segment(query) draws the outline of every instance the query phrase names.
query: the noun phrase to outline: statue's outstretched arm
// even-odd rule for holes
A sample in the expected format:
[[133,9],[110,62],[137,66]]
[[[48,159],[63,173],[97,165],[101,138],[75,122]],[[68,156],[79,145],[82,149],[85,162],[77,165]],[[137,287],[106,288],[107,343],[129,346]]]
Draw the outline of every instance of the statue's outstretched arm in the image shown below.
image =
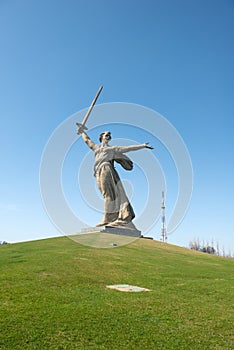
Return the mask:
[[94,151],[96,149],[97,145],[98,144],[96,144],[89,138],[87,134],[83,131],[81,134],[82,137],[84,141],[88,146],[88,147]]
[[117,151],[122,153],[126,153],[132,151],[136,151],[144,148],[153,149],[153,147],[148,145],[148,143],[143,143],[145,144],[138,145],[122,146],[117,146]]

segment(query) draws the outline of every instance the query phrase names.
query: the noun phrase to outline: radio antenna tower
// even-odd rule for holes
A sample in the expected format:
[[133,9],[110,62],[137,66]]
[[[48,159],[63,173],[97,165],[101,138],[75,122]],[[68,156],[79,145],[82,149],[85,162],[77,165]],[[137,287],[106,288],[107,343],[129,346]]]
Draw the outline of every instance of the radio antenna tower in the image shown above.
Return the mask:
[[162,222],[161,235],[161,239],[163,242],[167,242],[167,237],[165,221],[165,204],[164,191],[162,191],[162,199],[161,214]]

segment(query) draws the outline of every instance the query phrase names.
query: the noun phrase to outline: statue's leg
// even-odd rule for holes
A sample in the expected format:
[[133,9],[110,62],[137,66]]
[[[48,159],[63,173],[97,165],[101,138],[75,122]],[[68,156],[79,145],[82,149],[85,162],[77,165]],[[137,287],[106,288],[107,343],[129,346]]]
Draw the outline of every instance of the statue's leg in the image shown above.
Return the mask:
[[104,216],[102,221],[98,224],[95,226],[103,226],[108,224],[114,221],[118,218],[119,212],[119,201],[118,196],[116,192],[116,184],[113,177],[113,169],[108,165],[102,167],[102,170],[96,178],[97,184],[99,189],[103,196],[104,200]]
[[113,206],[113,201],[109,198],[106,195],[104,198],[104,216],[102,221],[98,224],[95,226],[103,226],[108,224],[114,221],[118,218],[119,213],[118,211],[116,212]]
[[133,209],[126,194],[122,184],[120,180],[119,179],[117,186],[118,189],[119,205],[118,215],[117,218],[110,224],[114,226],[119,226],[123,225],[130,224],[135,217],[135,214]]

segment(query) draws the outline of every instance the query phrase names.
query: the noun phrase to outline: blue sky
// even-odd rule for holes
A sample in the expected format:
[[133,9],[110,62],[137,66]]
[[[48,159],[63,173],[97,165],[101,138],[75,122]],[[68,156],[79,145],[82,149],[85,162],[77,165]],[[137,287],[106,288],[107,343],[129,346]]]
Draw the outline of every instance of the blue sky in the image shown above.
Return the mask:
[[[137,1],[88,0],[66,1],[7,1],[1,0],[0,5],[0,94],[1,98],[0,111],[1,125],[0,240],[15,242],[59,235],[44,210],[40,195],[39,180],[39,171],[42,152],[51,134],[64,120],[78,111],[88,107],[100,84],[105,87],[97,103],[123,102],[139,104],[159,112],[175,127],[185,142],[192,161],[194,173],[194,189],[189,209],[181,225],[169,237],[169,242],[185,246],[195,237],[206,240],[214,239],[225,245],[225,249],[234,251],[233,218],[234,187],[233,182],[234,71],[233,67],[234,57],[234,3],[230,0],[189,1],[185,0]],[[163,161],[163,150],[157,142],[154,152],[161,160],[169,185],[167,193],[167,215],[169,216],[175,200],[174,190],[177,184],[172,171]],[[66,161],[72,165],[64,172],[64,186],[69,193],[69,176],[74,177],[72,164],[75,157],[71,154]],[[145,142],[137,131],[131,130],[129,138],[138,142]],[[159,240],[160,228],[159,222],[151,232]],[[122,131],[112,127],[115,138],[122,138]],[[78,147],[78,141],[71,151]],[[138,197],[134,206],[138,207]],[[80,194],[77,190],[77,203]]]

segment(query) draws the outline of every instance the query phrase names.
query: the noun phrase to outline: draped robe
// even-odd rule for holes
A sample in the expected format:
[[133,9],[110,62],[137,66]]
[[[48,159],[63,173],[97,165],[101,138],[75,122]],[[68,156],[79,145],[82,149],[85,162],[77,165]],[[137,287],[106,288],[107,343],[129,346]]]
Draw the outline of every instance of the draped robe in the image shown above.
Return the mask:
[[87,144],[94,152],[95,157],[94,174],[98,187],[104,198],[104,217],[102,223],[105,225],[110,223],[127,224],[134,220],[135,214],[127,196],[119,176],[114,166],[114,162],[120,163],[126,170],[132,170],[133,166],[132,162],[124,153],[141,149],[145,147],[145,145],[121,146],[110,146],[107,144],[101,144],[99,145],[90,140],[86,133],[82,133],[82,137]]

